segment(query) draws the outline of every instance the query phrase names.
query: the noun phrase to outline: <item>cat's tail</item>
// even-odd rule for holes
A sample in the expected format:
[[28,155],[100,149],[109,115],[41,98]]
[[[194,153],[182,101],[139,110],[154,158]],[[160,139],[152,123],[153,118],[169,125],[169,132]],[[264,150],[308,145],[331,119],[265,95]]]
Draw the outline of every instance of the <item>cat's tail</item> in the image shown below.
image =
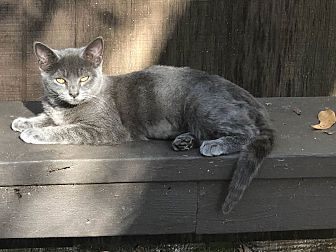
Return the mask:
[[224,214],[228,214],[242,197],[244,192],[252,180],[256,175],[261,164],[263,160],[271,151],[273,147],[274,141],[274,130],[270,126],[269,122],[261,116],[257,120],[256,124],[259,127],[260,133],[253,141],[243,147],[237,162],[237,166],[234,172],[229,186],[229,190],[224,202],[222,206],[222,210]]

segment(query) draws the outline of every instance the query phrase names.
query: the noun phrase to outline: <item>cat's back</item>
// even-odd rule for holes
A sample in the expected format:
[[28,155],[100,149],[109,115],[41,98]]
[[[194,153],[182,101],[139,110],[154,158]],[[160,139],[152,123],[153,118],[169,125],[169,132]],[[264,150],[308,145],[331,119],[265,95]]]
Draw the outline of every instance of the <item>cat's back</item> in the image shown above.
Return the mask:
[[147,73],[153,76],[155,76],[160,80],[161,80],[160,84],[167,86],[179,86],[184,85],[188,86],[196,81],[205,77],[211,76],[208,73],[188,67],[179,67],[159,65],[154,65],[152,66],[147,68],[142,71],[142,72]]
[[230,102],[237,100],[244,101],[258,107],[260,105],[249,92],[227,80],[223,77],[218,75],[212,75],[206,72],[186,67],[176,67],[170,66],[154,65],[143,70],[130,73],[124,75],[114,76],[110,78],[113,83],[115,98],[126,96],[125,99],[135,99],[143,102],[151,100],[163,105],[178,104],[194,94],[195,98],[200,97],[210,98],[212,96],[221,96],[225,101]]
[[146,72],[151,74],[160,76],[164,78],[164,77],[169,78],[171,79],[173,76],[173,80],[175,78],[180,78],[186,75],[187,74],[191,74],[196,72],[200,72],[200,71],[193,69],[189,67],[177,67],[173,66],[157,65],[153,65],[141,71],[142,72]]
[[118,86],[123,85],[132,86],[136,85],[137,86],[156,86],[160,87],[163,86],[168,87],[170,86],[181,85],[181,80],[185,80],[186,78],[190,78],[192,74],[196,75],[196,72],[202,73],[200,71],[192,69],[188,67],[178,67],[158,65],[154,65],[142,70],[129,73],[122,75],[115,76],[111,76],[113,82]]
[[119,100],[123,98],[129,100],[137,101],[145,104],[148,101],[155,101],[156,103],[166,105],[166,102],[170,104],[175,101],[177,102],[186,92],[189,84],[190,74],[193,70],[187,67],[178,67],[155,65],[143,70],[129,73],[127,74],[109,77],[112,84],[112,92],[115,99]]

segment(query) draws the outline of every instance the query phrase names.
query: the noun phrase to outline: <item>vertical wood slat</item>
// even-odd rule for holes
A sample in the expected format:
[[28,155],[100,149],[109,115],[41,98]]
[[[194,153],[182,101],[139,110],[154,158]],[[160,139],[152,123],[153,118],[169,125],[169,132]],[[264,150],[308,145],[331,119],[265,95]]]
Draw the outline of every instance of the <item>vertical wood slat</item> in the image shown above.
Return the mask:
[[22,70],[22,66],[21,62],[22,56],[21,45],[22,47],[21,29],[21,25],[23,21],[22,12],[23,14],[23,9],[20,3],[15,1],[0,1],[0,96],[1,100],[20,100],[21,96]]
[[21,94],[21,100],[26,102],[27,98],[27,71],[27,38],[28,32],[27,30],[28,26],[26,20],[27,22],[27,11],[28,1],[24,0],[23,3],[22,19],[21,24],[22,36],[21,34],[22,43],[21,41],[22,58],[21,67],[22,73]]
[[170,33],[175,28],[175,22],[170,22],[171,18],[177,18],[182,15],[187,7],[187,0],[176,0],[154,1],[145,0],[119,1],[106,1],[86,0],[77,2],[77,20],[76,25],[78,46],[83,46],[97,36],[104,36],[106,44],[104,60],[104,72],[107,74],[119,74],[142,69],[153,64],[158,61],[159,54],[164,48],[166,40]]
[[336,2],[327,0],[313,1],[300,0],[296,1],[285,0],[259,1],[249,1],[239,0],[223,1],[217,0],[215,1],[191,1],[189,9],[178,22],[176,31],[167,43],[167,49],[162,54],[160,62],[164,64],[185,65],[222,75],[247,89],[255,95],[260,96],[316,96],[333,94],[336,71],[334,71],[336,60],[336,18],[334,14],[336,10]]
[[76,1],[68,0],[53,1],[43,0],[36,1],[34,0],[26,0],[27,2],[26,8],[27,16],[27,34],[26,55],[27,77],[27,91],[26,100],[31,100],[38,99],[42,94],[42,88],[39,71],[36,59],[34,55],[32,46],[34,41],[40,41],[49,45],[54,48],[58,48],[75,47],[75,17]]

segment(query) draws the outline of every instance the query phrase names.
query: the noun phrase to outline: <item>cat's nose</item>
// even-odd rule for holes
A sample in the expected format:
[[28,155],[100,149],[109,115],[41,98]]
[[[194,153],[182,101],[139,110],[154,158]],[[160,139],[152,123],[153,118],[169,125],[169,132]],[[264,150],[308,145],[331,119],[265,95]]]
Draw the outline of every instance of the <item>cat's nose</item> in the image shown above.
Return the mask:
[[80,91],[76,88],[73,88],[69,87],[69,95],[74,98],[78,96],[79,92]]
[[69,92],[70,96],[74,98],[78,96],[79,92],[77,91],[75,92]]

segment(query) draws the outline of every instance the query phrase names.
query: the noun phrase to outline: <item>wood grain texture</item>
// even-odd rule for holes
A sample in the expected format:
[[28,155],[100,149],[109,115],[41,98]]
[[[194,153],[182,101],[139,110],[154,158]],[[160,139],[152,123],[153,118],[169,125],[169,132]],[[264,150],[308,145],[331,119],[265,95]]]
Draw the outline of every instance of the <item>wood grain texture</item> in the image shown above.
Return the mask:
[[0,187],[0,221],[1,225],[0,232],[0,238],[70,237],[147,234],[174,233],[192,233],[195,229],[197,196],[195,183],[140,184],[87,185],[4,187]]
[[75,47],[76,36],[75,25],[75,17],[76,1],[68,0],[53,1],[43,0],[25,0],[26,2],[25,8],[26,14],[26,24],[24,28],[26,31],[25,51],[26,63],[26,92],[24,100],[29,100],[38,99],[42,96],[43,92],[40,75],[40,72],[38,67],[36,58],[33,53],[33,41],[40,41],[54,48],[60,48]]
[[331,252],[336,251],[336,243],[335,239],[310,239],[306,240],[291,240],[269,241],[258,241],[250,242],[245,245],[253,251],[264,252],[289,252],[287,251],[296,252],[307,252],[305,251],[318,252],[322,251],[325,252]]
[[[208,158],[202,157],[196,150],[188,152],[175,152],[171,150],[170,143],[165,141],[155,141],[137,142],[112,146],[29,145],[22,142],[17,138],[17,133],[11,131],[9,127],[11,121],[18,116],[27,116],[42,110],[39,103],[0,102],[0,133],[3,137],[0,143],[0,222],[4,228],[0,230],[0,238],[109,236],[137,234],[171,234],[175,233],[216,234],[300,230],[332,229],[336,227],[335,216],[336,200],[334,196],[336,192],[335,151],[336,145],[335,136],[312,130],[310,126],[316,119],[317,112],[325,107],[335,107],[336,97],[316,97],[314,98],[264,98],[259,100],[266,104],[277,132],[277,140],[275,149],[265,161],[257,178],[252,182],[243,198],[229,215],[223,216],[220,210],[237,156],[236,155]],[[300,116],[293,112],[294,107],[302,111]]]
[[22,24],[24,19],[23,12],[24,11],[22,6],[19,2],[7,1],[0,1],[0,72],[0,100],[21,100],[22,84],[24,81],[22,68],[24,65],[22,62],[23,57],[22,46]]
[[[82,146],[60,145],[28,145],[19,140],[18,134],[10,130],[11,121],[18,116],[29,116],[33,114],[30,110],[37,112],[41,109],[37,103],[2,102],[0,106],[0,111],[2,115],[0,119],[0,133],[3,137],[0,143],[0,186],[39,184],[110,183],[156,181],[207,181],[229,180],[235,165],[237,155],[232,155],[213,158],[202,157],[197,150],[185,152],[173,152],[168,141],[133,142],[116,146]],[[310,125],[318,122],[316,116],[318,112],[326,107],[335,107],[336,97],[317,97],[315,98],[264,98],[259,100],[266,104],[277,132],[277,139],[275,147],[271,154],[265,161],[258,175],[259,179],[310,178],[336,178],[335,162],[336,134],[329,135],[319,131],[312,130]],[[302,112],[300,116],[293,112],[293,108],[299,108]]]
[[336,192],[336,178],[331,178],[319,179],[298,179],[268,180],[256,179],[249,187],[241,200],[230,214],[223,216],[220,210],[220,204],[223,200],[225,196],[224,188],[227,188],[228,184],[221,182],[201,182],[199,185],[199,205],[197,219],[197,228],[196,233],[201,234],[213,234],[249,232],[281,231],[292,230],[334,229],[336,225],[336,200],[334,196]]
[[19,2],[3,0],[0,3],[0,34],[6,34],[0,41],[0,55],[7,67],[1,67],[0,100],[36,100],[41,96],[42,90],[37,66],[31,50],[33,40],[40,40],[56,48],[81,46],[99,35],[106,39],[106,49],[104,59],[104,71],[108,74],[117,74],[142,69],[153,64],[164,64],[178,66],[188,66],[224,76],[228,79],[242,86],[257,96],[308,96],[335,95],[334,84],[336,77],[334,69],[336,62],[336,2],[328,0],[305,1],[277,0],[265,1],[239,0],[215,1],[205,0],[166,0],[98,1],[90,0],[76,1],[68,0],[54,1],[40,0],[36,1],[26,0]]
[[334,67],[336,56],[335,44],[336,34],[334,30],[336,26],[336,18],[333,14],[336,9],[336,2],[325,0],[308,2],[303,0],[295,1],[288,0],[256,1],[233,0],[227,1],[191,1],[187,11],[180,19],[176,19],[178,23],[175,31],[167,42],[167,48],[162,52],[160,63],[171,65],[185,65],[222,75],[245,88],[257,96],[313,96],[333,94],[335,77]]
[[77,45],[80,46],[84,45],[97,36],[104,36],[106,44],[104,60],[104,72],[108,75],[126,73],[142,69],[151,65],[158,61],[158,58],[166,43],[167,38],[175,26],[174,18],[179,18],[184,12],[187,7],[187,0],[175,0],[155,1],[143,0],[121,1],[104,1],[86,0],[77,2],[76,15],[77,20],[76,23]]

